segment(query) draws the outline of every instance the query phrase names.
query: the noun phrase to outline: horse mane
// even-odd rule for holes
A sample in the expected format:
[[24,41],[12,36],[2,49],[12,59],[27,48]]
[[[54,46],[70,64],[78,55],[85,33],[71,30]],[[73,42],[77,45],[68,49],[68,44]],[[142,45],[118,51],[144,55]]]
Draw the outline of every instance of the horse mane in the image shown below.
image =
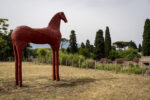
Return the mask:
[[49,27],[54,24],[58,22],[58,19],[60,15],[58,14],[60,13],[56,13],[52,18],[49,23],[48,26]]

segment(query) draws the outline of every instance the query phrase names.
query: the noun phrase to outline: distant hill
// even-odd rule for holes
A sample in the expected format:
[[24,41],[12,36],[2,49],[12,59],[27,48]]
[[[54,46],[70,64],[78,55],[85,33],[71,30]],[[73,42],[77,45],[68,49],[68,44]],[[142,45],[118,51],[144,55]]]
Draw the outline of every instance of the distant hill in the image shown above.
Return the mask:
[[[33,49],[40,48],[52,48],[47,44],[36,44],[30,43],[30,45],[31,45]],[[66,49],[69,45],[69,42],[67,43],[62,47]],[[80,46],[80,44],[76,44],[78,45],[79,48]]]
[[[52,48],[47,44],[36,44],[30,43],[30,45],[31,45],[33,49],[40,48]],[[62,47],[66,49],[69,45],[69,42],[67,43]]]

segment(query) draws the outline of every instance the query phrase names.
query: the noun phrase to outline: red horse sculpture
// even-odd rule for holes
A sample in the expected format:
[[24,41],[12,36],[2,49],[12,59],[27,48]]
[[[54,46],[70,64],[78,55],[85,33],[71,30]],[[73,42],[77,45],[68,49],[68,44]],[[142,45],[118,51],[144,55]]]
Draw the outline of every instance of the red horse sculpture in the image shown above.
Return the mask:
[[53,52],[53,58],[52,56],[53,64],[53,80],[57,80],[58,81],[60,80],[59,75],[59,50],[61,39],[60,25],[61,19],[65,22],[67,22],[67,20],[63,12],[60,12],[55,15],[54,16],[48,25],[48,27],[40,28],[33,28],[26,26],[20,26],[14,29],[11,36],[12,40],[13,48],[15,56],[15,75],[16,85],[22,86],[22,54],[24,49],[28,43],[44,44],[48,44],[52,46],[51,47]]

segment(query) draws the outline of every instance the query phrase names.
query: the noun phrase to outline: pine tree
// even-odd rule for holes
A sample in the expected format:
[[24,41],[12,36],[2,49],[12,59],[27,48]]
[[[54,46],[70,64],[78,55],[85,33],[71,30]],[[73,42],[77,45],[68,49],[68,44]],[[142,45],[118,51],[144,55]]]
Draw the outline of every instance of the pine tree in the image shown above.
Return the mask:
[[82,41],[81,46],[81,48],[85,48],[85,45]]
[[69,42],[70,42],[69,46],[70,52],[74,54],[75,52],[76,54],[78,50],[77,46],[76,35],[74,30],[72,30],[71,33]]
[[128,44],[128,47],[135,49],[137,49],[137,47],[135,43],[134,41],[133,43],[132,39]]
[[144,56],[150,56],[150,19],[146,19],[144,27],[143,37],[142,50]]
[[109,55],[110,50],[111,52],[111,39],[109,29],[109,27],[106,27],[105,36],[105,46],[104,44],[105,50],[105,57],[108,57]]
[[90,49],[90,42],[87,38],[86,43],[86,48]]
[[90,53],[91,52],[92,52],[91,48],[92,50],[90,42],[87,38],[86,43],[86,47]]
[[140,43],[138,49],[138,52],[141,52],[142,51],[142,47]]
[[103,31],[102,30],[98,30],[96,34],[95,41],[94,45],[95,45],[94,55],[94,59],[99,60],[104,57],[104,42]]

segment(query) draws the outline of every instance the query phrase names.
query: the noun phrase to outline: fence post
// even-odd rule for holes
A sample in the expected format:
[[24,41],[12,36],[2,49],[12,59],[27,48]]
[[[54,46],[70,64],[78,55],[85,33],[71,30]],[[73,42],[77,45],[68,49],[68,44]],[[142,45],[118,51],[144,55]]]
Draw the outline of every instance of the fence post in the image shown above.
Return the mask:
[[87,59],[86,61],[86,70],[88,68]]
[[115,60],[115,71],[117,75],[117,62]]
[[74,66],[73,63],[73,59],[72,62],[72,68]]
[[95,61],[95,70],[96,68],[96,59]]
[[67,58],[65,64],[67,67]]
[[79,61],[79,69],[81,67],[80,64],[80,58]]
[[130,63],[128,63],[128,74],[130,74]]
[[144,71],[142,62],[141,62],[142,74],[143,77],[144,75]]

